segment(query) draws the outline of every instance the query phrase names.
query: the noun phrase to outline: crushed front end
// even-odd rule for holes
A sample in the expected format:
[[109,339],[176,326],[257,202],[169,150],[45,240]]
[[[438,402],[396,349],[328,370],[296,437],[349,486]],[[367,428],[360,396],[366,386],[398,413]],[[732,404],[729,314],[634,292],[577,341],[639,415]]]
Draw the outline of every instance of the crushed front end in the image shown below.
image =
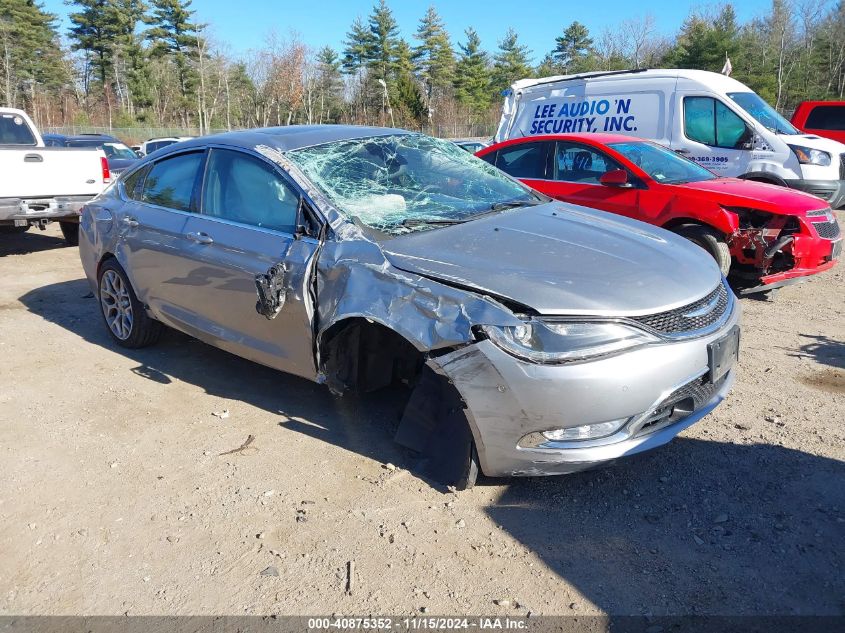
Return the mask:
[[808,276],[823,272],[831,268],[841,256],[842,248],[841,232],[834,213],[830,208],[809,211],[800,215],[780,215],[752,209],[730,208],[739,217],[739,228],[727,238],[734,261],[731,273],[733,278],[741,282],[743,294],[765,291],[804,280]]

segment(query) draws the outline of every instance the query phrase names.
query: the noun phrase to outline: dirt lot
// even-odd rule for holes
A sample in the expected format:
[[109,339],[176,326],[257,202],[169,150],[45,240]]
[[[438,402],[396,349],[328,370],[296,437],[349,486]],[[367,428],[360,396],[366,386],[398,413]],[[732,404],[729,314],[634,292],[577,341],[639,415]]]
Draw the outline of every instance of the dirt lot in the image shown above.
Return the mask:
[[[484,480],[472,491],[454,494],[410,473],[408,457],[391,441],[399,404],[387,394],[360,401],[334,399],[325,388],[257,366],[172,332],[154,348],[128,352],[111,345],[81,272],[76,248],[63,247],[57,228],[0,240],[0,517],[0,614],[409,614],[413,613],[582,614],[844,614],[845,603],[845,266],[782,292],[774,303],[742,299],[745,315],[739,379],[729,401],[666,448],[600,471],[553,479]],[[354,561],[353,592],[346,594],[347,562]],[[255,440],[243,452],[220,455],[242,445],[250,434]]]

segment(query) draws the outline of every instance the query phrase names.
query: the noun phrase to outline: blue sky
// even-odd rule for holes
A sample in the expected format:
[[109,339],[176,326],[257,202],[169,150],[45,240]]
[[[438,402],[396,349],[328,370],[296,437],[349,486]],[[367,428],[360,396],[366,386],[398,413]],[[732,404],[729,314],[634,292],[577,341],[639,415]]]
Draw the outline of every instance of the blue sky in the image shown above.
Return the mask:
[[[628,0],[601,0],[595,3],[554,0],[488,0],[473,2],[464,0],[432,1],[388,0],[404,36],[410,40],[428,5],[433,4],[444,19],[453,40],[464,41],[463,31],[471,25],[479,32],[485,49],[492,50],[510,25],[517,30],[523,43],[531,48],[536,62],[554,46],[554,39],[573,19],[582,22],[597,36],[605,27],[613,27],[626,19],[653,14],[658,32],[673,35],[694,7],[714,10],[722,4],[719,0],[696,2],[689,0],[653,0],[649,2],[632,2]],[[283,36],[290,30],[298,32],[303,43],[315,48],[327,45],[339,49],[353,19],[359,15],[366,18],[375,2],[366,0],[194,0],[192,7],[196,10],[198,19],[211,25],[215,38],[229,44],[231,53],[238,55],[260,47],[266,35],[273,30]],[[741,22],[761,14],[770,7],[770,0],[738,0],[733,3]],[[46,9],[62,18],[62,34],[67,30],[66,16],[72,9],[62,0],[42,0]]]

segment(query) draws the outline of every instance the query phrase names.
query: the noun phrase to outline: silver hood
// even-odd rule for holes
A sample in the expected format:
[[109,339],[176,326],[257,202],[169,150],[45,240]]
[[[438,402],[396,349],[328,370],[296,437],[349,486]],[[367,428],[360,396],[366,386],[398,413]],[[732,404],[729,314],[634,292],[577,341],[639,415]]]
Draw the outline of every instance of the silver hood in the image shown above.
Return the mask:
[[382,247],[388,259],[395,267],[514,301],[547,315],[635,316],[669,310],[689,304],[705,296],[720,283],[720,272],[715,262],[704,250],[669,232],[631,219],[564,203],[555,202],[501,213],[461,224],[406,235],[383,242]]

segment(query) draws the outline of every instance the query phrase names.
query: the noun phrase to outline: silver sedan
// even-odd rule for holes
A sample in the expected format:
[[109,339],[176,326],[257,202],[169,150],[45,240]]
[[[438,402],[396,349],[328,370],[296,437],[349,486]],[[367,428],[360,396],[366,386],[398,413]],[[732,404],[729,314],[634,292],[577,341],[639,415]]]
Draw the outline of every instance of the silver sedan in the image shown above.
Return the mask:
[[731,386],[738,346],[740,308],[712,259],[701,249],[668,232],[632,220],[547,199],[451,143],[400,130],[346,126],[295,126],[228,133],[175,144],[139,162],[82,211],[80,257],[113,341],[128,348],[154,344],[164,324],[253,361],[326,384],[333,392],[372,391],[393,385],[409,396],[395,439],[421,455],[421,470],[444,482],[467,488],[480,471],[490,476],[569,474],[661,445],[717,407]]

